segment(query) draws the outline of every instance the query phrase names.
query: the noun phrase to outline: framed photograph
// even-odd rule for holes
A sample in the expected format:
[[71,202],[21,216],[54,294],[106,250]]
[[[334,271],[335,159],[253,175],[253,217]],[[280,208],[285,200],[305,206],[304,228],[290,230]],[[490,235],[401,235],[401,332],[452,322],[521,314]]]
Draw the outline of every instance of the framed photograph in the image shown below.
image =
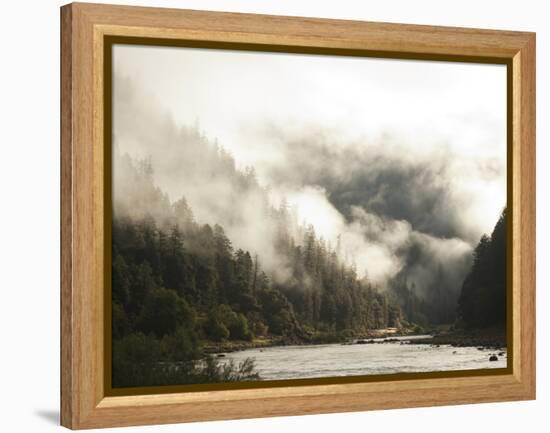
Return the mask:
[[61,373],[61,423],[74,429],[530,399],[535,399],[535,37],[533,33],[72,3],[61,8]]

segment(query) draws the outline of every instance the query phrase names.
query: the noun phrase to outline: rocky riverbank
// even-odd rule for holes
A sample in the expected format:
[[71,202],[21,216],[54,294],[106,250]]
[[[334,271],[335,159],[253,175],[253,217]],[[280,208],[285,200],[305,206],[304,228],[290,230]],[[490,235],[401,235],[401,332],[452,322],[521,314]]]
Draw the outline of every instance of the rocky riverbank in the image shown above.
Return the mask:
[[263,337],[255,338],[251,341],[239,340],[230,340],[219,342],[213,342],[209,341],[204,344],[203,349],[203,353],[208,354],[212,354],[229,353],[248,349],[269,347],[292,344],[283,338],[285,337],[279,337],[269,336],[267,337]]
[[[203,354],[217,354],[230,353],[249,349],[264,348],[276,346],[330,344],[340,343],[345,345],[354,344],[386,344],[390,343],[409,344],[425,344],[434,346],[449,345],[455,347],[474,347],[498,350],[506,349],[507,345],[506,335],[502,330],[496,329],[465,332],[461,331],[447,331],[424,338],[411,338],[415,336],[414,330],[408,328],[387,328],[372,330],[351,336],[346,333],[318,333],[310,336],[306,339],[300,339],[295,337],[267,336],[255,338],[251,341],[239,340],[228,340],[220,342],[206,341],[203,347]],[[410,339],[402,337],[411,337]]]
[[338,343],[347,344],[361,344],[360,342],[370,339],[378,339],[382,338],[389,339],[393,337],[411,335],[413,330],[406,328],[386,328],[370,330],[359,334],[350,335],[348,332],[334,332],[318,333],[309,335],[305,338],[274,336],[257,337],[250,341],[240,340],[228,340],[220,342],[205,341],[203,348],[203,354],[215,354],[230,353],[243,350],[276,346],[303,345],[328,344]]
[[409,341],[410,344],[450,345],[454,347],[482,347],[496,350],[505,349],[507,346],[507,339],[503,330],[480,330],[479,331],[465,332],[459,332],[459,331],[436,335],[431,338],[421,339],[417,339]]

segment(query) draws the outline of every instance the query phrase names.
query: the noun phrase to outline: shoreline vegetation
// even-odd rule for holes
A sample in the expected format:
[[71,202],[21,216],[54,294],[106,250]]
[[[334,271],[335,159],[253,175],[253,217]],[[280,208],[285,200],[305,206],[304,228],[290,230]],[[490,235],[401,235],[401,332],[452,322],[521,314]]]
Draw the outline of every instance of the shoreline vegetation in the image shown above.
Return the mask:
[[391,337],[411,335],[414,331],[412,329],[400,328],[384,328],[382,329],[373,329],[366,332],[351,335],[345,332],[339,333],[317,333],[310,336],[306,339],[289,338],[284,336],[267,336],[255,338],[249,341],[245,340],[239,340],[235,341],[229,340],[218,342],[209,341],[204,344],[203,353],[210,354],[227,353],[250,349],[282,346],[297,345],[336,344],[338,343],[349,344],[359,344],[367,339],[389,338]]
[[286,346],[296,346],[322,344],[329,344],[344,343],[348,344],[374,338],[387,338],[394,336],[408,335],[407,330],[399,330],[395,328],[387,328],[385,329],[374,329],[368,332],[362,333],[352,337],[347,333],[320,333],[311,336],[307,339],[299,339],[273,335],[255,338],[250,341],[242,340],[228,340],[220,342],[207,341],[202,349],[204,354],[220,354],[241,351],[239,350],[258,349],[269,347]]
[[448,345],[455,347],[479,347],[497,350],[507,349],[507,339],[505,333],[500,330],[475,330],[477,331],[466,332],[462,331],[446,334],[435,335],[431,338],[413,340],[415,344]]
[[[153,168],[149,160],[134,160],[128,155],[114,154],[115,184],[112,229],[112,387],[150,386],[254,380],[259,378],[252,359],[239,364],[220,362],[218,355],[232,351],[275,346],[317,344],[367,344],[378,337],[389,343],[399,335],[434,335],[424,341],[415,339],[413,343],[503,347],[506,318],[506,214],[504,210],[491,235],[482,237],[473,254],[471,268],[459,293],[452,293],[447,284],[446,270],[437,263],[434,281],[421,287],[401,271],[385,286],[380,286],[358,272],[356,264],[346,258],[340,243],[332,244],[317,233],[312,225],[301,224],[284,199],[276,209],[269,202],[266,190],[259,185],[253,170],[239,171],[230,155],[216,147],[201,159],[213,179],[221,183],[234,185],[235,193],[227,211],[245,206],[243,197],[254,197],[254,206],[245,209],[256,214],[273,233],[266,251],[247,250],[234,245],[223,227],[197,221],[191,207],[183,196],[174,202],[155,184]],[[268,262],[269,251],[276,262]]]
[[[498,329],[473,330],[469,331],[459,330],[431,330],[419,333],[414,328],[385,328],[383,329],[374,329],[362,334],[351,337],[347,335],[330,333],[317,335],[308,340],[300,341],[279,336],[266,336],[253,339],[249,341],[245,340],[229,340],[221,342],[215,342],[209,341],[204,343],[203,350],[204,356],[215,355],[222,358],[225,354],[244,350],[299,345],[343,344],[347,345],[358,344],[383,344],[390,343],[411,344],[425,344],[433,346],[448,345],[454,347],[473,347],[502,350],[507,348],[507,341],[505,333]],[[428,335],[424,338],[416,338],[416,337]],[[401,337],[415,337],[409,339]]]

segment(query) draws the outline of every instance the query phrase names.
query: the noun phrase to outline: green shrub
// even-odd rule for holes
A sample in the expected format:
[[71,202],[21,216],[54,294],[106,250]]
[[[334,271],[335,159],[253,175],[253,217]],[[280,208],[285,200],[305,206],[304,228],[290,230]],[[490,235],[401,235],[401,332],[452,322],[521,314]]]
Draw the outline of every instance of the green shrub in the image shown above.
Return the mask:
[[248,322],[245,316],[237,312],[228,324],[228,328],[230,333],[230,339],[252,340],[253,336],[249,329]]
[[223,363],[209,356],[201,360],[178,361],[163,356],[163,346],[177,344],[183,352],[178,355],[177,352],[170,352],[181,358],[187,359],[191,354],[184,349],[194,347],[181,345],[181,338],[189,340],[189,336],[184,335],[185,331],[178,330],[173,339],[165,337],[162,342],[151,335],[147,336],[141,333],[130,334],[113,343],[113,387],[157,386],[168,385],[228,382],[259,379],[253,360],[248,359],[237,365],[232,362]]
[[229,331],[220,318],[213,310],[209,315],[205,325],[204,331],[208,338],[214,341],[222,341],[227,339],[230,335]]
[[167,359],[175,361],[186,361],[198,359],[201,355],[199,340],[195,330],[182,326],[177,329],[175,333],[171,335],[165,335],[161,342],[162,350]]
[[174,290],[159,288],[151,291],[145,299],[142,311],[139,317],[137,328],[145,334],[154,333],[158,338],[168,334],[173,334],[179,326],[184,325],[191,329],[195,323],[195,313],[185,300],[178,296]]
[[257,321],[253,322],[251,327],[251,331],[254,335],[263,337],[267,335],[269,330],[268,326],[262,321]]
[[147,336],[141,333],[132,333],[119,340],[114,341],[112,349],[112,370],[113,386],[117,387],[140,386],[150,384],[154,376],[155,367],[161,358],[161,349],[160,342],[152,336]]
[[210,311],[206,325],[205,333],[214,341],[221,341],[228,338],[232,339],[251,340],[253,336],[249,328],[247,319],[243,314],[234,312],[228,305],[221,304]]

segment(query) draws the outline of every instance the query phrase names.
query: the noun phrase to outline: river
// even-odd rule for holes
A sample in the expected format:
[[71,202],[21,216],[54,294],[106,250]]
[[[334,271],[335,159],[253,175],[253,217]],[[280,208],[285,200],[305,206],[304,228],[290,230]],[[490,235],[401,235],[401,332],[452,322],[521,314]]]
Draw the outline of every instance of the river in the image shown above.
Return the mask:
[[[362,375],[369,375],[411,372],[425,372],[495,368],[505,368],[507,364],[506,350],[480,349],[476,347],[453,347],[449,345],[433,346],[426,344],[414,344],[415,338],[425,338],[430,336],[392,337],[399,341],[376,344],[335,344],[280,346],[258,349],[250,349],[226,354],[220,361],[227,362],[231,359],[237,364],[248,358],[254,358],[257,371],[262,380],[273,380]],[[497,355],[498,361],[488,360],[492,354]],[[410,344],[405,343],[401,344],[401,340],[413,340]],[[384,339],[373,339],[380,341]]]

